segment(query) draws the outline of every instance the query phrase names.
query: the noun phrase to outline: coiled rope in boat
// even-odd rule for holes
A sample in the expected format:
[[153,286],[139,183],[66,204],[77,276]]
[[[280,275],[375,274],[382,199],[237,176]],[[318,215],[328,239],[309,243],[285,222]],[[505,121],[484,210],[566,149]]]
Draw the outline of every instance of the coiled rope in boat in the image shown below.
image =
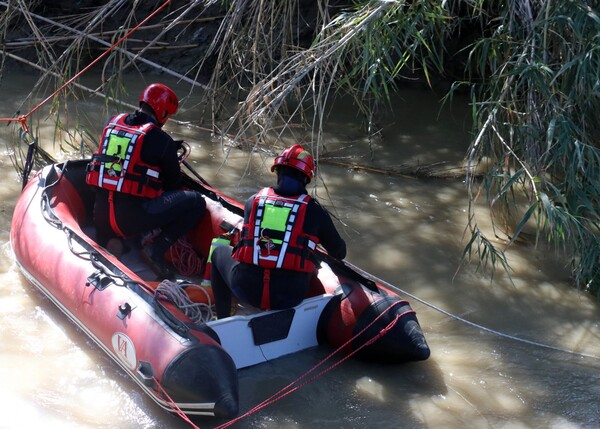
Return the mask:
[[[214,305],[208,292],[203,287],[189,283],[164,280],[157,286],[156,292],[169,299],[175,305],[191,320],[195,323],[201,324],[213,320],[216,316],[214,309]],[[189,294],[186,291],[187,288],[198,290],[206,296],[206,302],[200,302],[192,301]]]

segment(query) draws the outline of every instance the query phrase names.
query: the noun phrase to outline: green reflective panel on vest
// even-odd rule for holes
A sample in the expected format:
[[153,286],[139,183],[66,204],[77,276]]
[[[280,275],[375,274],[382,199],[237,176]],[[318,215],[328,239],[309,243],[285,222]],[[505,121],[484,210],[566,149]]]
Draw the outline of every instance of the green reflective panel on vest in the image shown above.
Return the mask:
[[208,262],[212,262],[212,255],[215,248],[224,245],[230,245],[231,243],[232,242],[228,239],[223,237],[217,237],[212,240],[207,261]]
[[[267,228],[268,229],[283,232],[286,230],[286,226],[289,215],[291,208],[285,207],[277,207],[270,204],[266,204],[264,208],[264,213],[263,218],[261,222],[261,229]],[[283,240],[276,239],[272,239],[273,243],[281,244]]]
[[[113,134],[109,136],[108,146],[106,151],[106,155],[114,156],[122,160],[125,159],[127,153],[127,149],[132,139],[128,137],[123,137]],[[109,162],[105,163],[105,168],[110,168],[118,172],[122,172],[122,167],[120,164],[113,162]]]

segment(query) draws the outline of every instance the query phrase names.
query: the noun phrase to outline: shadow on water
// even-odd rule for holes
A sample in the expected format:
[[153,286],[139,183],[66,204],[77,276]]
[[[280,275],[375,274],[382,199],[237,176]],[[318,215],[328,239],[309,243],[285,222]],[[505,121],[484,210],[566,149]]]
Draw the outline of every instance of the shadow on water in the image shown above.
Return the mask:
[[[345,223],[350,249],[349,258],[404,291],[417,296],[422,302],[409,299],[417,312],[432,351],[431,359],[438,364],[442,393],[418,404],[413,399],[410,415],[417,416],[423,427],[494,427],[510,422],[528,427],[588,427],[598,416],[594,406],[599,377],[597,371],[600,354],[598,304],[589,296],[572,288],[568,270],[561,256],[548,246],[523,243],[512,247],[508,254],[512,269],[510,276],[500,270],[493,276],[476,271],[473,264],[459,269],[464,243],[462,239],[465,225],[465,192],[460,183],[437,180],[420,181],[355,173],[347,176],[346,186],[353,188],[352,196],[331,191],[340,221]],[[482,227],[491,227],[480,220]]]
[[423,427],[421,422],[409,405],[414,398],[446,394],[441,370],[434,360],[400,365],[380,365],[349,359],[336,366],[339,357],[327,362],[305,377],[306,373],[323,361],[331,351],[326,346],[298,354],[281,358],[277,361],[240,371],[240,386],[243,393],[241,408],[245,412],[278,392],[292,390],[290,384],[298,389],[263,411],[249,416],[244,420],[251,427],[287,427],[321,427],[326,428],[343,427],[352,428],[383,427],[395,421],[402,421],[402,428]]

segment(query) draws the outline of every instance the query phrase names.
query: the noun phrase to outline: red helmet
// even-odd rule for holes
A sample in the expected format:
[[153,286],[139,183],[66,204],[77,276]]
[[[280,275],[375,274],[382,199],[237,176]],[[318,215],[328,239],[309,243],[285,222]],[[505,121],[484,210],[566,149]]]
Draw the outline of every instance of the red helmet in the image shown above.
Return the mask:
[[144,89],[140,96],[139,103],[143,102],[149,105],[155,113],[156,118],[162,126],[166,122],[171,115],[177,112],[179,102],[177,96],[170,88],[163,84],[159,83],[153,83]]
[[313,157],[308,151],[304,150],[302,146],[298,144],[295,144],[288,148],[284,149],[280,155],[276,157],[270,171],[273,172],[277,166],[288,166],[296,169],[302,172],[310,179],[314,178],[315,169],[315,165]]

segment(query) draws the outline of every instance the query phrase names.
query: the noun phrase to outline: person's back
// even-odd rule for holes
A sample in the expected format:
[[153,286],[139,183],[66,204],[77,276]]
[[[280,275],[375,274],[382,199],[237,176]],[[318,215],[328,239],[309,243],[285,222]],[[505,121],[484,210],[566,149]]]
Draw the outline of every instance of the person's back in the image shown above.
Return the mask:
[[121,114],[110,119],[104,129],[99,150],[93,157],[88,168],[87,183],[98,188],[94,210],[94,220],[97,230],[99,244],[104,245],[112,238],[127,238],[160,229],[160,233],[149,247],[142,249],[142,254],[157,274],[162,277],[171,277],[173,273],[164,261],[164,254],[169,247],[200,220],[205,210],[205,202],[202,196],[196,192],[179,190],[181,179],[178,151],[180,145],[161,129],[167,119],[178,110],[178,100],[173,91],[162,84],[152,84],[143,91],[140,97],[138,110],[131,114]]
[[254,306],[266,309],[287,308],[298,304],[307,294],[311,278],[315,274],[317,263],[315,253],[317,245],[321,244],[331,256],[341,259],[345,257],[346,251],[345,243],[337,231],[329,215],[317,201],[307,195],[306,186],[314,175],[314,161],[311,155],[299,145],[293,145],[276,158],[272,170],[277,172],[277,185],[271,188],[265,188],[247,200],[245,207],[245,219],[239,242],[231,255],[231,249],[214,249],[211,276],[216,301],[218,318],[229,315],[230,298],[229,287],[239,299]]

